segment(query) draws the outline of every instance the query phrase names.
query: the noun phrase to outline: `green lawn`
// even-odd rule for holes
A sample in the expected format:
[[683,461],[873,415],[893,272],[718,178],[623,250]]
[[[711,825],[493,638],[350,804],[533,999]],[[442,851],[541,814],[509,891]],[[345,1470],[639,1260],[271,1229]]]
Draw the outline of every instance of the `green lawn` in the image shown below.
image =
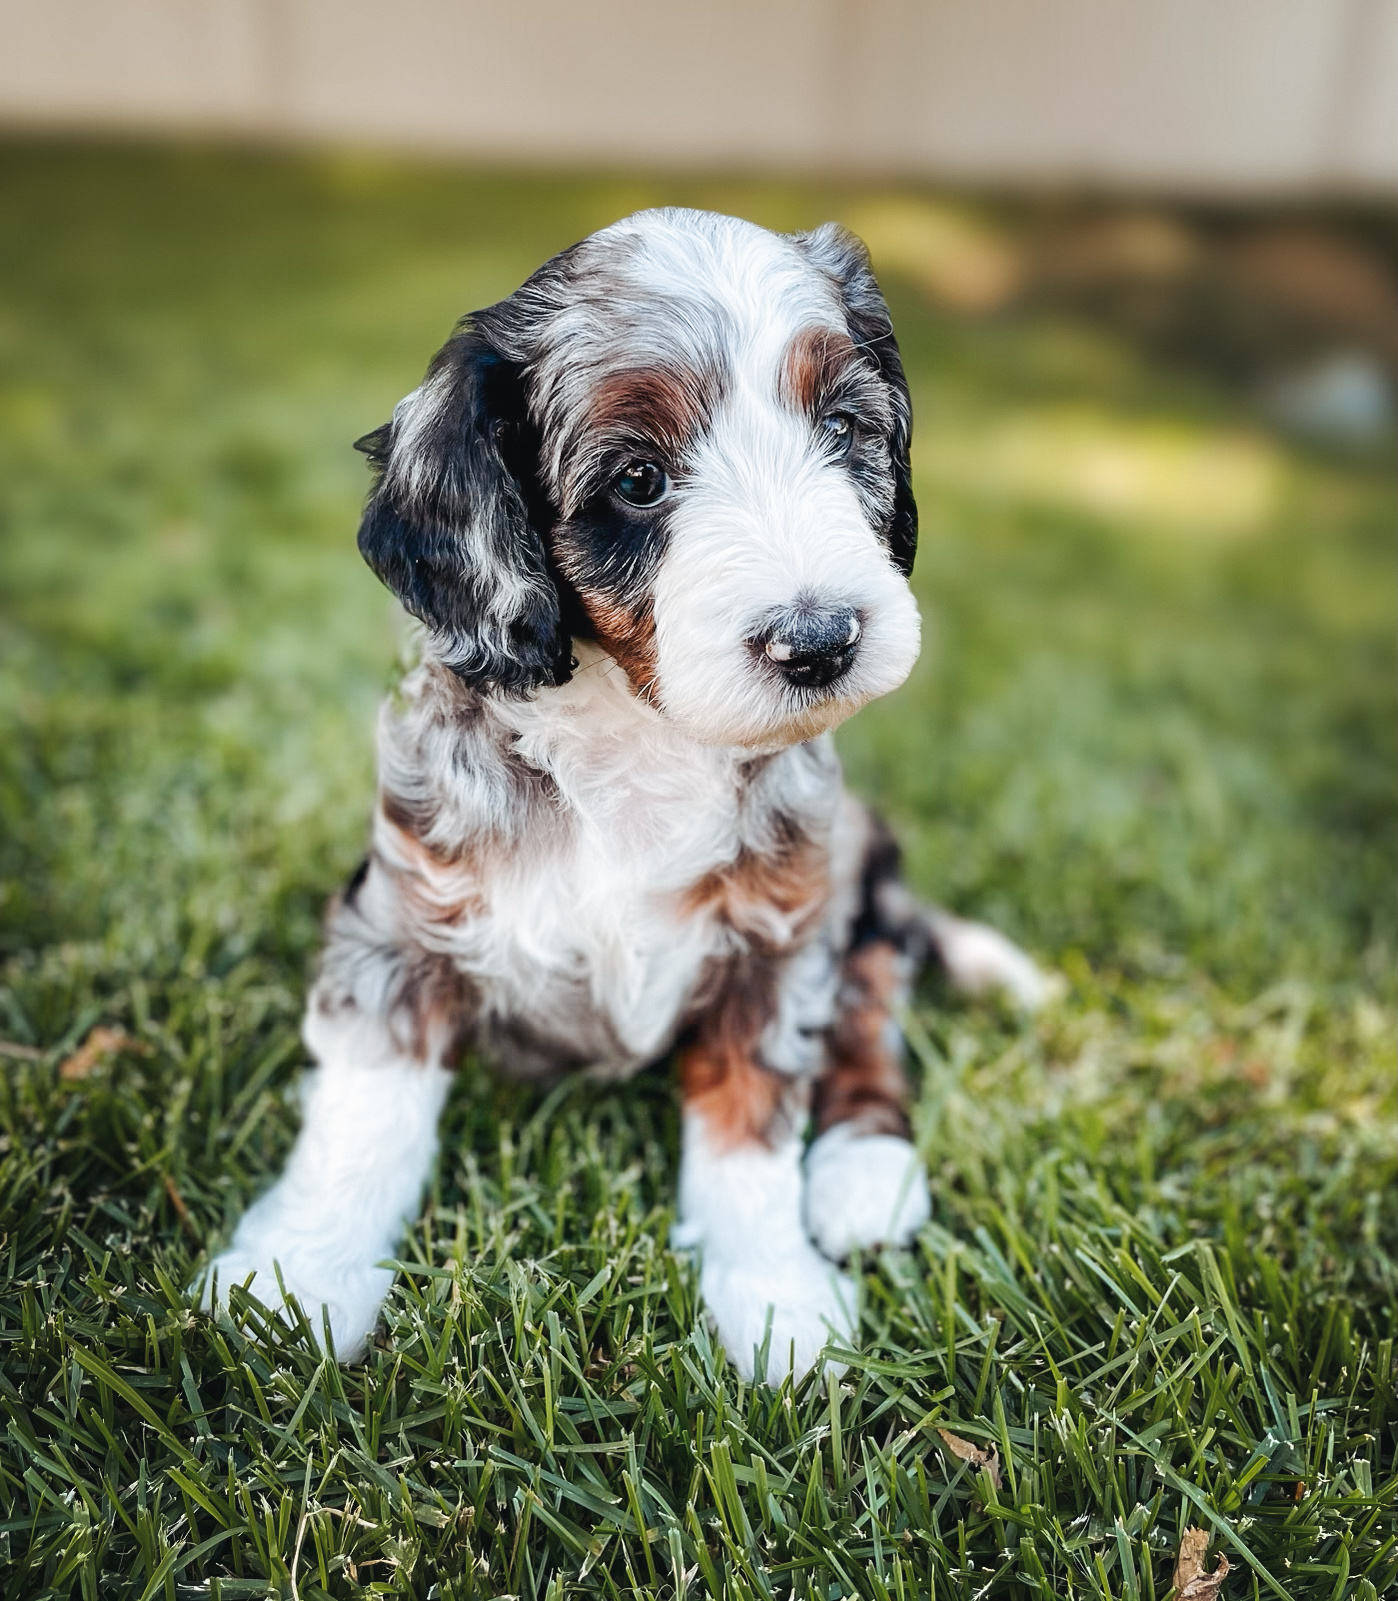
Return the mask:
[[[790,228],[859,211],[860,195],[782,185],[493,177],[385,163],[13,145],[0,149],[0,1027],[0,1592],[7,1598],[682,1595],[1164,1599],[1181,1529],[1202,1526],[1232,1565],[1224,1596],[1392,1597],[1398,1590],[1394,1337],[1398,1296],[1394,993],[1395,639],[1392,461],[1309,454],[1268,433],[1220,380],[1148,364],[1122,339],[1039,312],[957,323],[893,280],[888,285],[917,403],[926,653],[911,683],[840,736],[851,779],[897,822],[920,890],[1002,926],[1068,975],[1069,995],[1035,1024],[928,993],[911,1026],[936,1216],[913,1249],[864,1264],[865,1320],[844,1381],[771,1391],[737,1383],[703,1329],[691,1267],[666,1249],[678,1132],[664,1071],[620,1089],[506,1090],[465,1068],[430,1204],[408,1243],[381,1347],[348,1371],[321,1362],[308,1334],[262,1339],[191,1316],[182,1287],[288,1150],[302,1053],[295,1027],[324,897],[358,859],[371,793],[371,719],[401,638],[393,607],[353,550],[365,469],[348,442],[384,419],[460,312],[501,296],[555,248],[640,205],[679,199]],[[59,1069],[97,1024],[128,1037],[79,1078]],[[997,1449],[999,1485],[949,1454],[938,1428]]]

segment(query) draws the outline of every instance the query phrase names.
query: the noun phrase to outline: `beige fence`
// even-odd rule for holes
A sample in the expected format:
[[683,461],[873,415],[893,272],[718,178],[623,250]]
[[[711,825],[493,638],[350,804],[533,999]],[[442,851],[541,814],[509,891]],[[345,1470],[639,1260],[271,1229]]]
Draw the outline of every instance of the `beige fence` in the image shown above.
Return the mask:
[[1391,193],[1398,171],[1398,0],[598,0],[0,0],[0,119],[12,126],[165,129],[440,150],[511,161],[812,169],[1017,182],[1083,182],[1190,191]]

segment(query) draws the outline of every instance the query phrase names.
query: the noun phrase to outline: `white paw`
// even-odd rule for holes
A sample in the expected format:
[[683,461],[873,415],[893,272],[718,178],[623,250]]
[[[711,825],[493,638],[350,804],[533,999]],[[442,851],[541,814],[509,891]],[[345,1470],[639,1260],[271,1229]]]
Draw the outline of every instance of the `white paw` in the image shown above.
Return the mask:
[[840,1260],[852,1251],[884,1244],[906,1245],[930,1217],[930,1201],[926,1171],[911,1143],[892,1135],[861,1135],[847,1124],[839,1124],[814,1141],[806,1157],[805,1223],[820,1250],[832,1260]]
[[[701,1268],[701,1292],[729,1358],[743,1379],[754,1378],[755,1354],[770,1332],[765,1379],[777,1383],[790,1369],[798,1379],[815,1367],[821,1350],[833,1335],[848,1343],[857,1324],[856,1288],[851,1280],[818,1255],[805,1240],[793,1240],[786,1250],[732,1256],[706,1251]],[[828,1363],[838,1373],[845,1371],[842,1364]]]
[[937,954],[953,987],[964,992],[978,995],[998,988],[1023,1010],[1036,1011],[1061,994],[1065,984],[1061,976],[1042,972],[1029,955],[1000,932],[984,924],[956,917],[939,909],[932,914],[931,921]]
[[228,1309],[232,1285],[245,1285],[266,1308],[286,1314],[276,1268],[288,1294],[298,1300],[318,1343],[324,1345],[323,1320],[328,1318],[337,1360],[344,1362],[362,1357],[377,1321],[380,1307],[393,1282],[393,1270],[333,1258],[308,1248],[304,1242],[289,1243],[287,1249],[242,1249],[236,1244],[213,1260],[200,1285],[200,1308],[207,1311],[213,1310],[216,1274],[218,1306]]

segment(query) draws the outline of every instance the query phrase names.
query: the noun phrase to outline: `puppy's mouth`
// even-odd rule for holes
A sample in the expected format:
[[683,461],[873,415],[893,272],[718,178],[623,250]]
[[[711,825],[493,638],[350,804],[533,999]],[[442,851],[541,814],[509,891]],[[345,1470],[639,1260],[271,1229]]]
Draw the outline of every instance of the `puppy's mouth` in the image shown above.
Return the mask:
[[755,658],[784,683],[798,689],[817,692],[827,690],[848,674],[858,655],[864,632],[864,620],[854,606],[803,600],[767,616],[759,627],[746,641]]

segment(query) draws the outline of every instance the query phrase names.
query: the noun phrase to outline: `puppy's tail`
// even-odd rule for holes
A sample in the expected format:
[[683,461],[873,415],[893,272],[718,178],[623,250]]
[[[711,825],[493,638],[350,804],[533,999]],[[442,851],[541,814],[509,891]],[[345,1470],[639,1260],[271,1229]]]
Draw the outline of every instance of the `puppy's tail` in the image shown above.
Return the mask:
[[901,878],[898,842],[880,819],[871,816],[871,836],[865,859],[860,911],[853,928],[851,943],[856,946],[882,937],[897,945],[918,968],[935,961],[954,989],[973,996],[998,990],[1023,1011],[1037,1011],[1062,991],[1063,978],[1043,971],[1026,952],[999,931],[916,899]]

